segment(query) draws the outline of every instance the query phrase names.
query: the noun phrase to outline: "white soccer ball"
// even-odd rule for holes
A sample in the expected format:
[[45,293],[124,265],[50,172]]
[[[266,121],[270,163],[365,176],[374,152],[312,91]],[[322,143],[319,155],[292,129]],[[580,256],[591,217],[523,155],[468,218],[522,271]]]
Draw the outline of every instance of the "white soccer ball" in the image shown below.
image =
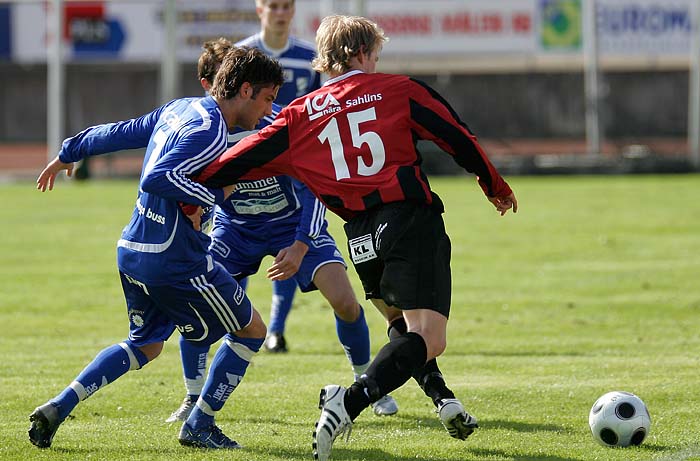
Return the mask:
[[632,445],[640,445],[646,438],[650,430],[651,420],[647,407],[641,399],[632,393],[621,391],[614,391],[605,394],[596,401],[589,414],[589,424],[594,439],[603,446],[614,447],[626,447]]

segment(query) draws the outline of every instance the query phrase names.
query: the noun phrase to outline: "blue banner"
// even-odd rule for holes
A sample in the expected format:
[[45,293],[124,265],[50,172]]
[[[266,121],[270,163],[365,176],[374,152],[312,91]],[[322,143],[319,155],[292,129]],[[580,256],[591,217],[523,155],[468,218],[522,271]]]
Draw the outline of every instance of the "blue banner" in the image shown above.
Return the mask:
[[10,5],[4,5],[0,4],[0,59],[5,60],[9,60],[11,56],[11,36],[12,34],[10,18]]

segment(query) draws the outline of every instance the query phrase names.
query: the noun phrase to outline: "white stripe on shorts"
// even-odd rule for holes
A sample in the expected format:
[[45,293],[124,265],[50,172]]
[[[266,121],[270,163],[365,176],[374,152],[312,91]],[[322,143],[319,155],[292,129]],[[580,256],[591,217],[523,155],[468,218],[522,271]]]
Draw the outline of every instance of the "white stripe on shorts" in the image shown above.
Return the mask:
[[213,285],[208,282],[203,274],[189,280],[192,284],[200,293],[212,309],[226,329],[230,332],[237,331],[241,329],[240,325],[235,315],[223,298]]

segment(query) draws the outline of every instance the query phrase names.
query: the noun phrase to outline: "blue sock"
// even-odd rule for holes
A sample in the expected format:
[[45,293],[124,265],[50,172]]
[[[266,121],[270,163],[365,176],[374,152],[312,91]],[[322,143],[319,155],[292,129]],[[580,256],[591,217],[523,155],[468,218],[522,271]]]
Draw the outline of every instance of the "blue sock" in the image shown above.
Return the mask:
[[276,333],[283,334],[285,329],[285,323],[291,309],[297,285],[297,281],[293,278],[282,281],[272,281],[273,293],[271,307],[270,320],[268,329],[270,333]]
[[145,355],[127,342],[113,345],[102,350],[82,371],[68,387],[50,402],[57,406],[60,420],[64,420],[80,401],[84,400],[98,390],[117,379],[128,371],[142,368],[148,361]]
[[205,385],[195,407],[187,420],[187,424],[196,429],[209,427],[213,424],[215,415],[221,408],[243,378],[249,363],[255,353],[258,352],[264,341],[264,338],[241,338],[228,333],[213,358]]
[[196,399],[201,393],[205,378],[206,370],[207,356],[211,345],[201,345],[197,343],[188,341],[181,335],[179,345],[185,385],[187,394],[193,399]]
[[360,314],[354,322],[345,322],[336,315],[336,329],[338,338],[344,349],[353,368],[357,366],[365,366],[369,363],[370,357],[370,343],[368,327],[364,315],[364,311],[360,305]]

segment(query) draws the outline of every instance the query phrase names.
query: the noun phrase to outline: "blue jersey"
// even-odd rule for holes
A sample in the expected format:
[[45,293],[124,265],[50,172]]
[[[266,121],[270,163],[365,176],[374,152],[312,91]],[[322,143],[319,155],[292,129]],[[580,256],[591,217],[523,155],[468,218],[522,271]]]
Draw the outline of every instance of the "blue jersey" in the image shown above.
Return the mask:
[[289,37],[287,44],[284,48],[277,50],[270,49],[263,42],[260,32],[236,43],[236,46],[246,46],[259,49],[269,56],[278,60],[283,69],[285,82],[279,90],[276,102],[284,107],[295,99],[319,88],[320,84],[320,74],[312,69],[311,62],[316,55],[315,47],[312,43],[293,37]]
[[207,207],[224,201],[223,190],[208,188],[188,179],[200,171],[223,152],[227,146],[227,125],[217,104],[212,97],[176,99],[139,118],[91,127],[64,142],[58,158],[67,164],[90,156],[120,150],[147,146],[135,208],[130,222],[124,229],[118,244],[118,266],[121,271],[141,282],[156,285],[164,285],[193,277],[211,270],[213,262],[208,250],[210,239],[205,233],[196,230],[180,208],[179,202]]
[[[321,234],[325,223],[325,208],[303,183],[288,176],[275,176],[253,181],[241,181],[237,183],[234,192],[216,209],[214,226],[240,225],[250,229],[272,225],[285,225],[296,224],[296,234],[294,239],[301,241],[310,246],[311,242]],[[273,104],[272,115],[264,117],[253,130],[247,131],[237,129],[228,135],[229,147],[245,137],[271,124],[281,109],[277,104]]]

